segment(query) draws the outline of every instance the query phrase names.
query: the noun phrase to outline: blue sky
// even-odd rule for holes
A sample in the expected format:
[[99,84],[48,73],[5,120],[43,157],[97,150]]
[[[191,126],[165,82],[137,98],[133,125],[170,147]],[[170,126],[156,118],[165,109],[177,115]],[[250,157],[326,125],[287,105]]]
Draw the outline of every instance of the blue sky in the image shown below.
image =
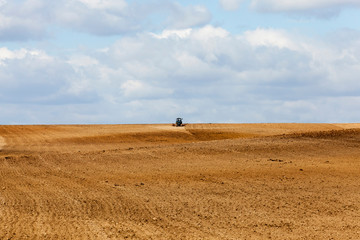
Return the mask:
[[161,123],[172,122],[177,117],[182,117],[188,122],[359,122],[360,114],[357,110],[360,100],[360,24],[360,0],[304,0],[299,2],[290,0],[216,0],[212,1],[126,0],[62,0],[54,2],[42,0],[0,0],[0,110],[2,114],[1,124],[62,124],[91,123]]

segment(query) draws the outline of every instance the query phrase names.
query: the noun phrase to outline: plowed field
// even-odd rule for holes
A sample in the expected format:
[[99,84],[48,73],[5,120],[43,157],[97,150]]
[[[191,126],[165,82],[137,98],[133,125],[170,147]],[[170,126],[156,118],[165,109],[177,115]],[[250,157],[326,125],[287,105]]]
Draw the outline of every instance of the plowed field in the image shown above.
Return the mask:
[[0,126],[0,239],[360,239],[360,124],[191,124],[178,128],[165,124],[155,125],[62,125],[40,126]]

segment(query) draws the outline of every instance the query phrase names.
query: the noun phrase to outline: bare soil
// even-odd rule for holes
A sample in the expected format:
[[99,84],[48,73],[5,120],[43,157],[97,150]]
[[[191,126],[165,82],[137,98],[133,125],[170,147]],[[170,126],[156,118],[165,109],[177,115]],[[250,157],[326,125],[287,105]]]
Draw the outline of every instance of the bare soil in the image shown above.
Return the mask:
[[360,124],[290,124],[189,124],[184,127],[173,127],[169,124],[149,125],[65,125],[31,126],[0,126],[0,239],[360,239]]

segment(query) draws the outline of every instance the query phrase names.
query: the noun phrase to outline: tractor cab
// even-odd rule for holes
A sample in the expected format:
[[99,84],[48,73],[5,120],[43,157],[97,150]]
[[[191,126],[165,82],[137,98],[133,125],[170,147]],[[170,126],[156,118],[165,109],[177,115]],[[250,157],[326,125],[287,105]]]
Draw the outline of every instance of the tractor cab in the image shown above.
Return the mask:
[[183,126],[182,120],[184,119],[180,118],[177,118],[176,121],[176,126],[178,127]]

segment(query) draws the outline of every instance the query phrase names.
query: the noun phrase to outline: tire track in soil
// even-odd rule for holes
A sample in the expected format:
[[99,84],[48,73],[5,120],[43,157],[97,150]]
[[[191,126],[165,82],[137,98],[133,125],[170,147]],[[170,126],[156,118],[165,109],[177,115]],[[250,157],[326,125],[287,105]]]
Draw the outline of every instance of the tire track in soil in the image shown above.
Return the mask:
[[43,211],[40,200],[43,195],[41,192],[41,185],[38,179],[31,174],[31,169],[27,168],[20,158],[15,158],[10,162],[6,162],[5,166],[7,165],[8,172],[4,175],[7,177],[11,176],[11,178],[16,179],[16,182],[8,182],[5,192],[7,194],[6,198],[8,203],[7,212],[5,218],[11,229],[15,229],[14,232],[18,235],[25,237],[29,236],[36,235],[35,223],[39,221],[40,213]]
[[[45,236],[47,232],[51,234],[51,229],[57,225],[50,226],[46,223],[55,223],[56,214],[52,213],[54,209],[57,209],[57,204],[48,204],[52,201],[46,201],[46,205],[41,199],[47,199],[49,197],[37,191],[31,191],[31,185],[52,185],[52,183],[47,180],[41,180],[41,178],[37,178],[26,172],[26,164],[13,162],[19,159],[14,159],[11,164],[5,160],[3,164],[7,166],[7,175],[11,175],[11,177],[17,179],[18,185],[26,185],[30,186],[29,191],[25,192],[20,190],[21,186],[13,186],[14,189],[9,188],[13,192],[7,191],[9,193],[6,198],[10,205],[6,209],[3,214],[3,222],[6,222],[9,229],[5,236],[9,238],[13,237],[10,233],[15,231],[20,235],[26,233],[24,236],[28,235],[37,236]],[[22,148],[26,151],[38,152],[39,151],[43,152],[48,150],[47,144],[42,143],[45,138],[43,134],[37,134],[33,132],[29,133],[19,133],[10,128],[9,133],[12,136],[9,147],[9,152],[13,149],[17,150]],[[47,155],[45,160],[40,154],[38,157],[42,161],[37,161],[38,168],[45,170],[45,172],[52,172],[54,167],[50,158]],[[59,199],[59,196],[55,196],[54,199]],[[30,214],[25,211],[30,211]]]
[[6,142],[4,137],[0,136],[0,151],[6,146]]
[[[34,222],[36,217],[29,213],[33,211],[36,204],[34,198],[22,191],[21,188],[28,187],[25,185],[30,185],[24,174],[24,170],[18,162],[19,158],[17,153],[13,153],[12,148],[22,141],[17,137],[11,127],[5,127],[8,135],[12,136],[8,142],[6,153],[1,154],[8,154],[11,156],[3,156],[3,160],[1,164],[4,168],[1,168],[2,184],[6,185],[3,194],[5,197],[5,203],[3,207],[3,216],[2,223],[5,230],[3,231],[4,236],[10,239],[16,235],[23,235],[25,227]],[[16,179],[16,183],[9,180],[10,179]],[[33,229],[27,231],[33,234]]]
[[[37,236],[46,236],[47,233],[51,233],[51,229],[57,226],[57,216],[56,212],[59,212],[59,205],[48,200],[44,202],[40,199],[48,199],[49,196],[41,194],[33,194],[30,192],[21,192],[20,196],[18,188],[15,194],[8,194],[6,201],[11,205],[2,212],[2,222],[7,224],[8,231],[4,237],[11,238],[14,231],[21,235],[25,232],[30,235]],[[18,134],[10,128],[9,133],[12,137],[10,142],[9,149],[18,149],[22,148],[28,151],[37,152],[46,152],[48,149],[47,143],[44,144],[44,134],[28,133],[22,133]],[[84,238],[90,239],[92,233],[85,223],[75,217],[74,225],[66,224],[65,220],[58,226],[68,226],[59,232],[65,236],[68,234],[75,236],[77,232]],[[12,176],[12,178],[16,178],[19,183],[32,185],[30,183],[34,178],[26,173],[20,168],[14,164],[10,164],[6,160],[3,164],[7,165],[7,174]],[[59,155],[45,154],[39,154],[37,166],[46,172],[54,172],[55,162],[54,160],[58,159]],[[53,182],[50,177],[43,182],[44,185],[56,187],[65,177],[58,177]],[[36,213],[31,216],[28,214],[24,216],[19,213],[24,211],[24,206],[32,209],[30,210]],[[65,199],[61,194],[57,194],[51,199]],[[59,171],[56,175],[60,176],[69,174]],[[76,212],[75,208],[70,207],[69,212]],[[72,202],[67,206],[75,206]],[[41,182],[37,177],[37,183]],[[51,225],[45,223],[52,223]],[[23,231],[25,227],[27,230]]]

